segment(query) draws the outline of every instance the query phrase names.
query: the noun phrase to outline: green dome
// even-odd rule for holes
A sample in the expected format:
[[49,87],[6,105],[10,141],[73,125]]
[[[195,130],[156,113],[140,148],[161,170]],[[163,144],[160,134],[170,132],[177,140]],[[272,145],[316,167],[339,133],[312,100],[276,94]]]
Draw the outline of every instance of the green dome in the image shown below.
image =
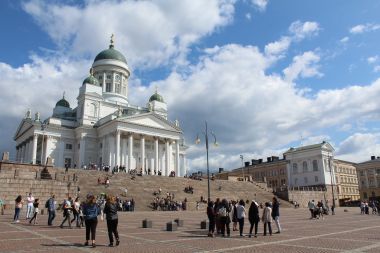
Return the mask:
[[104,50],[98,54],[95,58],[94,62],[99,61],[97,60],[102,60],[109,59],[118,60],[123,62],[127,64],[126,57],[125,59],[124,55],[117,50],[115,50],[113,45],[110,45],[109,49]]
[[92,75],[88,76],[83,82],[83,85],[86,83],[98,86],[100,85],[99,81]]
[[70,108],[70,105],[68,101],[63,97],[63,98],[56,103],[56,106],[60,106]]
[[150,97],[149,102],[156,101],[163,102],[164,104],[164,100],[162,96],[156,92],[155,94],[154,94]]

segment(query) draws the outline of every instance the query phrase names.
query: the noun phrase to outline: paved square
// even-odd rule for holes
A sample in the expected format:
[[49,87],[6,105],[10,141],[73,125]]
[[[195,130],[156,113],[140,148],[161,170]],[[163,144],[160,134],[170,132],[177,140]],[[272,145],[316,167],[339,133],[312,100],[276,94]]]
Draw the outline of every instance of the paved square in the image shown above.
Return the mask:
[[[261,222],[258,238],[240,237],[237,232],[232,232],[232,238],[206,238],[207,230],[200,230],[200,222],[206,218],[206,214],[203,212],[149,212],[119,213],[119,230],[121,243],[119,247],[107,248],[108,242],[106,223],[99,220],[96,238],[98,246],[94,249],[83,246],[85,235],[85,229],[62,229],[58,227],[62,218],[62,213],[58,211],[54,227],[46,226],[47,215],[39,215],[39,225],[30,225],[22,218],[18,224],[11,223],[13,213],[8,209],[5,215],[0,215],[0,252],[121,252],[247,252],[284,252],[295,253],[299,252],[318,253],[342,252],[349,253],[365,252],[370,253],[380,252],[380,216],[359,214],[359,208],[347,208],[349,212],[344,212],[342,208],[338,208],[336,216],[327,216],[322,220],[310,220],[308,209],[298,209],[282,208],[281,213],[281,224],[284,232],[270,236],[262,236],[263,226]],[[184,226],[173,232],[166,232],[166,223],[177,218],[184,219]],[[154,227],[146,229],[142,228],[142,222],[146,218],[151,219]],[[244,232],[248,233],[249,223],[246,219]],[[271,225],[276,232],[275,224]],[[25,210],[23,210],[22,217],[24,218]]]

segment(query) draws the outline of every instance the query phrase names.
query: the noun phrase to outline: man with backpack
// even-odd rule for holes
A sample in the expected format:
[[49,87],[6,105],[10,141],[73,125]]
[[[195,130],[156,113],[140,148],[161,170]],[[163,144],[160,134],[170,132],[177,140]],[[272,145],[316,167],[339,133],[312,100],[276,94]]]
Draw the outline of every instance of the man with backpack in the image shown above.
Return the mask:
[[218,215],[221,227],[221,232],[223,237],[226,237],[225,230],[227,230],[227,236],[230,237],[230,226],[231,220],[229,215],[231,210],[229,206],[228,201],[225,199],[223,199],[221,203],[220,207],[217,212],[217,216]]

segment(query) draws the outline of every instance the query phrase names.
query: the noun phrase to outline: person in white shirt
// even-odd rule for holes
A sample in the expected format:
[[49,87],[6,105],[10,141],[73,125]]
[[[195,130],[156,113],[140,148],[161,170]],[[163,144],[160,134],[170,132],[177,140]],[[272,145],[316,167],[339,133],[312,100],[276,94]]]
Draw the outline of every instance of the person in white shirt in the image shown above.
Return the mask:
[[33,197],[31,192],[30,192],[27,198],[27,204],[26,219],[28,219],[32,218],[34,214],[33,209],[33,204],[35,200],[35,198]]
[[244,220],[246,215],[245,206],[244,200],[241,199],[236,207],[238,223],[239,223],[239,228],[240,236],[244,236],[243,233],[244,224]]

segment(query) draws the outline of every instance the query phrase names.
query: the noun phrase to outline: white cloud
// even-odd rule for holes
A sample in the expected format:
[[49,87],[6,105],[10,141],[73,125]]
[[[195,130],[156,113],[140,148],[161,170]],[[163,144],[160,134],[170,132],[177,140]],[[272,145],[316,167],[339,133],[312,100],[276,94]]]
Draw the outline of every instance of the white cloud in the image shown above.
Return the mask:
[[355,162],[361,162],[369,160],[372,155],[379,156],[380,154],[380,133],[355,133],[344,140],[340,144],[337,150],[336,154],[337,158]]
[[252,18],[250,13],[246,13],[245,16],[247,20],[251,20],[251,18]]
[[281,55],[286,51],[287,51],[291,43],[291,38],[286,36],[285,36],[280,39],[280,40],[270,43],[265,46],[265,53],[268,55]]
[[251,0],[252,4],[258,9],[261,11],[264,11],[265,10],[267,5],[269,1],[270,0]]
[[350,28],[349,32],[352,34],[358,34],[366,32],[375,31],[379,29],[380,29],[380,24],[374,24],[366,23],[368,24],[363,24],[357,25],[351,28]]
[[296,39],[304,39],[304,38],[318,35],[319,31],[321,30],[318,23],[316,22],[309,22],[311,21],[302,22],[298,20],[292,23],[289,28],[290,33],[294,35]]
[[374,56],[372,56],[367,58],[367,62],[370,64],[372,64],[378,61],[379,57],[376,55]]
[[349,40],[349,36],[348,38],[347,36],[343,38],[339,41],[342,43],[347,43]]
[[116,48],[125,53],[130,64],[135,67],[140,66],[154,67],[166,63],[171,60],[184,63],[189,46],[197,42],[200,38],[213,32],[219,27],[225,26],[232,21],[234,12],[233,0],[211,0],[207,1],[197,0],[188,0],[178,1],[174,0],[164,1],[85,1],[84,6],[69,5],[33,0],[23,4],[24,10],[35,18],[37,22],[59,46],[63,51],[70,52],[73,56],[94,54],[107,47],[109,38],[113,32],[116,36]]
[[315,77],[313,76],[319,77],[323,76],[323,74],[319,72],[319,65],[317,64],[320,60],[320,56],[315,53],[311,51],[307,51],[302,54],[303,55],[298,55],[293,58],[293,62],[286,68],[283,71],[286,80],[290,82],[294,81],[300,77]]

